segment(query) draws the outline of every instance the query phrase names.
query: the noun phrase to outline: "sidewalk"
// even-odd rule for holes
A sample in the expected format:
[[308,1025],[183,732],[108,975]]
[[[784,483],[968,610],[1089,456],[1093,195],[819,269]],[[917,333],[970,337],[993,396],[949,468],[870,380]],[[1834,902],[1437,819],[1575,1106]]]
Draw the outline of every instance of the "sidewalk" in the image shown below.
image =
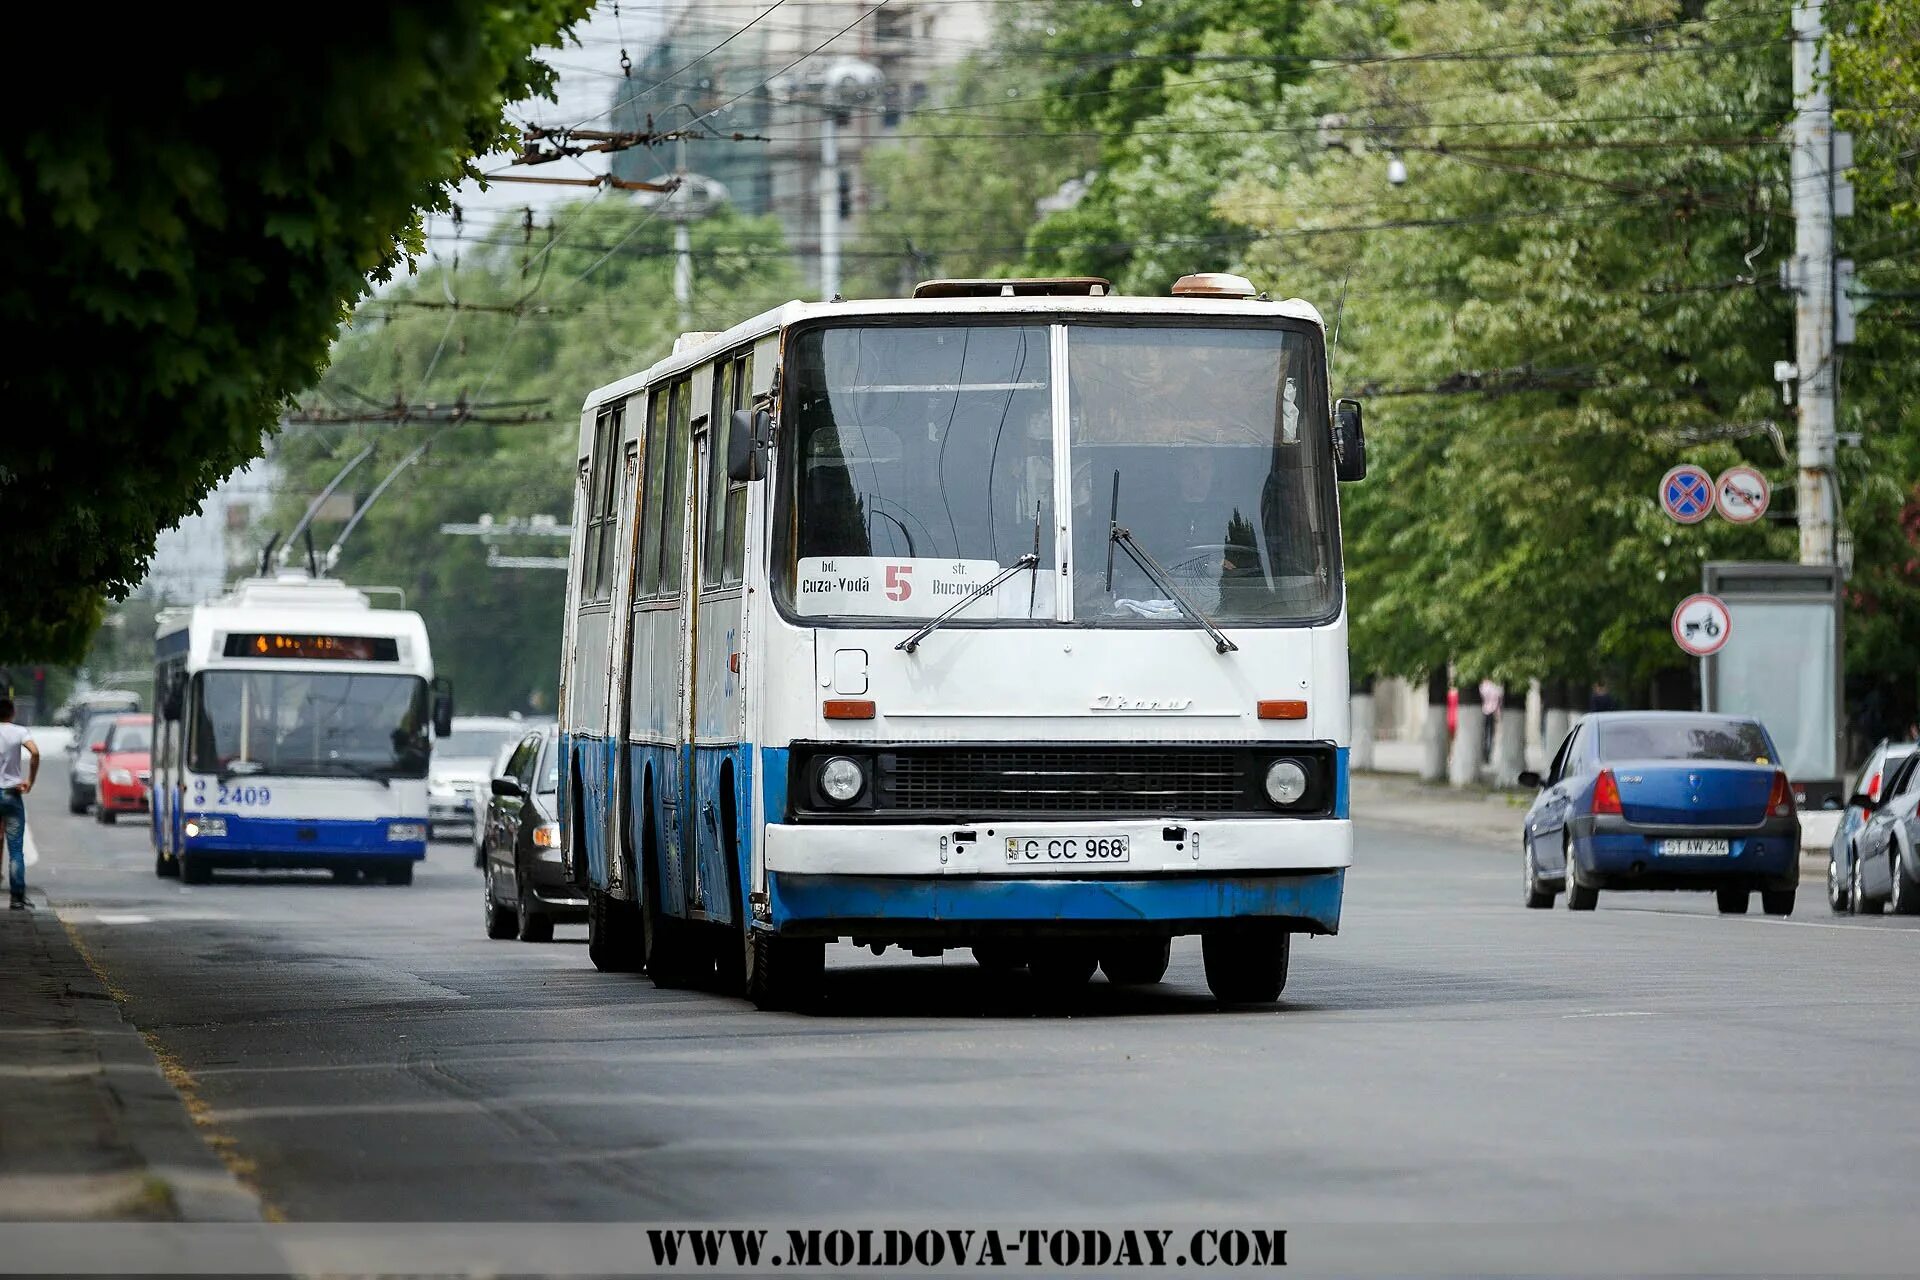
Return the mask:
[[260,1221],[258,1202],[227,1170],[207,1145],[140,1032],[123,1019],[116,995],[102,983],[43,896],[35,893],[33,911],[0,910],[0,1220],[31,1222],[117,1220]]

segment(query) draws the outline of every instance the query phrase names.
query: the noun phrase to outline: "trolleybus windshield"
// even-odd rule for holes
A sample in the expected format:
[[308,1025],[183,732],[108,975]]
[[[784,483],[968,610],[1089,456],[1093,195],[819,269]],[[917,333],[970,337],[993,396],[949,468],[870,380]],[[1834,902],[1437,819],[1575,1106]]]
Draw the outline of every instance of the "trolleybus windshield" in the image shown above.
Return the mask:
[[416,676],[352,674],[287,670],[215,670],[196,676],[191,721],[190,758],[195,771],[293,776],[358,776],[388,778],[422,778],[427,772],[429,716],[426,681]]

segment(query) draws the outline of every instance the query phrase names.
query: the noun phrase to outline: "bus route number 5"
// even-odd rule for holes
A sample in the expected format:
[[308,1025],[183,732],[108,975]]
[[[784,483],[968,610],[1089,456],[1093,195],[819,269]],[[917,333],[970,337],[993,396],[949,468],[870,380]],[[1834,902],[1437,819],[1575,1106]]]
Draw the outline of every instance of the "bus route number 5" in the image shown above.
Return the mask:
[[885,583],[885,592],[888,599],[896,602],[908,599],[913,592],[909,577],[914,566],[910,565],[888,564],[886,568]]

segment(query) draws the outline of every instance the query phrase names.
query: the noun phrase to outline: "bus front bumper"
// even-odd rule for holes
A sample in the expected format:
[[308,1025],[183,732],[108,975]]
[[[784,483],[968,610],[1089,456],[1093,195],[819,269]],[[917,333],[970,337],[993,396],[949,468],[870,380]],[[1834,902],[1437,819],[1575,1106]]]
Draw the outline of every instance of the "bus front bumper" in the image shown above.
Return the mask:
[[1180,934],[1232,920],[1275,920],[1301,932],[1334,933],[1338,927],[1345,869],[1351,864],[1352,824],[1343,818],[914,825],[772,824],[765,830],[769,923],[780,932],[852,935],[861,922],[886,923],[888,935],[944,936],[1036,932]]

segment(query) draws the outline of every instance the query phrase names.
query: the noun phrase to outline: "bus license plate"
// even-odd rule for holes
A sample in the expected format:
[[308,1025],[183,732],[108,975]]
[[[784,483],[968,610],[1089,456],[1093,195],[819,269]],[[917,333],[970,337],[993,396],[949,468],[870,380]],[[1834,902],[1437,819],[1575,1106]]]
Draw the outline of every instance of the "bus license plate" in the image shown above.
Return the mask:
[[1728,856],[1730,852],[1730,841],[1722,839],[1667,839],[1659,842],[1658,850],[1659,856],[1672,857]]
[[1115,864],[1128,862],[1130,853],[1129,836],[1084,837],[1051,836],[1006,838],[1006,859],[1009,864],[1033,865]]

